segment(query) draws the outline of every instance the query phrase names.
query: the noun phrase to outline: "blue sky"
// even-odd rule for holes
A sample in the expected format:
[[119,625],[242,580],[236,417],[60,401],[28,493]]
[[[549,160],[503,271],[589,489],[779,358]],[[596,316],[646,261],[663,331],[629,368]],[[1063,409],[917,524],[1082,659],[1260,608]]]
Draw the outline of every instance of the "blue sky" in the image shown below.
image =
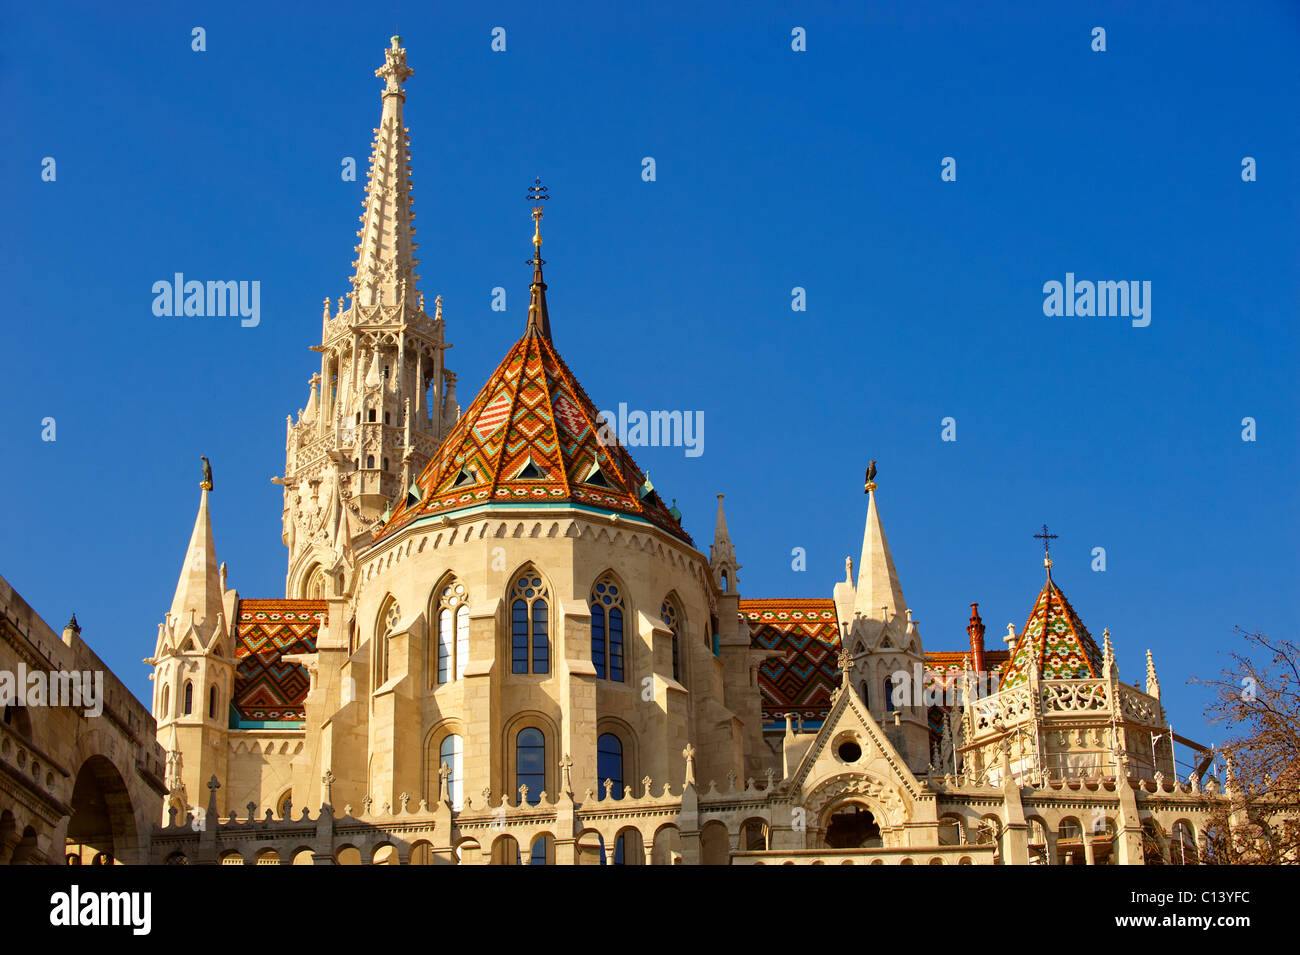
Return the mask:
[[[196,508],[200,453],[212,458],[217,485],[212,504],[218,553],[244,596],[282,596],[286,554],[279,537],[285,417],[306,403],[323,298],[344,295],[364,183],[340,180],[342,157],[365,159],[380,107],[382,49],[396,26],[416,74],[407,87],[424,292],[442,295],[464,405],[524,328],[530,247],[526,187],[539,174],[552,190],[546,221],[548,298],[557,346],[599,406],[703,411],[705,454],[655,447],[635,454],[702,546],[711,539],[716,492],[725,492],[745,596],[826,596],[861,542],[865,461],[879,460],[879,504],[907,598],[929,649],[962,647],[969,602],[979,600],[994,646],[1009,620],[1022,627],[1043,579],[1038,526],[1057,532],[1055,576],[1095,636],[1111,628],[1125,680],[1141,678],[1144,649],[1154,650],[1175,731],[1209,742],[1223,739],[1200,718],[1205,696],[1185,680],[1217,672],[1238,624],[1294,639],[1297,511],[1297,85],[1300,7],[1292,3],[1042,4],[791,4],[611,6],[320,4],[295,8],[228,3],[193,6],[22,5],[0,19],[0,84],[6,104],[0,166],[10,224],[0,241],[8,288],[0,394],[0,571],[56,629],[75,609],[91,644],[142,698],[157,626],[170,602]],[[178,271],[197,278],[260,280],[262,322],[153,316],[151,284]],[[1070,272],[1082,279],[1151,281],[1151,323],[1044,316],[1042,284]],[[490,310],[492,287],[508,289],[506,312]],[[791,311],[792,287],[807,289],[807,312]],[[506,28],[507,52],[490,51],[494,26]],[[957,181],[940,181],[944,156],[957,159]],[[807,29],[807,52],[791,51],[793,27]],[[1244,156],[1257,159],[1258,181],[1241,181]],[[657,181],[641,181],[642,157],[656,158]],[[1106,572],[1090,570],[1094,546],[1107,549]],[[1105,53],[1090,50],[1094,26],[1107,29]],[[192,27],[206,29],[206,52],[191,51]],[[40,440],[44,417],[57,419],[57,441]],[[40,181],[45,156],[57,160],[57,181]],[[940,441],[943,418],[955,418],[957,441]],[[793,548],[806,548],[807,571],[791,570]],[[1257,420],[1257,441],[1241,440],[1245,416]]]

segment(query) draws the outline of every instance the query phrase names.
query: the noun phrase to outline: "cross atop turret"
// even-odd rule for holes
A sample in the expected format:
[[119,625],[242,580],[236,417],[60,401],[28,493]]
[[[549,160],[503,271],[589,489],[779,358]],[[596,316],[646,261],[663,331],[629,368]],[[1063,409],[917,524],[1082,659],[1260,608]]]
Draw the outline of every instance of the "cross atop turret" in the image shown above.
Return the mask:
[[1044,548],[1044,566],[1048,573],[1049,579],[1051,574],[1052,561],[1050,557],[1050,540],[1058,539],[1059,535],[1049,533],[1046,523],[1042,524],[1042,533],[1033,535],[1035,539],[1042,539]]

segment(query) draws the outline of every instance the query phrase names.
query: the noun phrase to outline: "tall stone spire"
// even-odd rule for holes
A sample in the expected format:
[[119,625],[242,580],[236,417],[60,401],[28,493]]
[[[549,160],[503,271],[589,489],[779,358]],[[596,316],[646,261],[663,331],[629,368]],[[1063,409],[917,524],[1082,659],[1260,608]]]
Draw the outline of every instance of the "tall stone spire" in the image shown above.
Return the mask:
[[198,512],[172,603],[170,613],[174,625],[181,629],[188,626],[191,610],[196,627],[205,638],[210,635],[222,610],[222,592],[218,562],[216,558],[209,511],[210,484],[205,480],[202,486]]
[[890,623],[897,617],[906,617],[907,606],[893,559],[877,509],[874,482],[868,482],[868,508],[853,611],[868,619],[881,620],[885,615]]
[[284,487],[283,538],[289,550],[286,596],[303,597],[322,589],[320,574],[337,562],[336,521],[330,511],[337,499],[350,516],[345,526],[358,535],[374,530],[408,494],[412,476],[420,474],[461,413],[455,398],[455,376],[447,367],[442,298],[430,317],[417,284],[408,129],[403,125],[404,83],[413,75],[399,37],[393,36],[377,74],[384,82],[380,125],[375,131],[348,305],[341,297],[333,315],[327,298],[322,316],[319,371],[305,408],[288,425],[284,478],[272,479]]
[[356,304],[370,306],[382,303],[398,304],[404,295],[415,297],[416,264],[414,235],[408,130],[403,122],[404,82],[415,73],[406,63],[406,52],[399,36],[392,36],[390,46],[385,52],[385,64],[374,73],[387,82],[382,97],[381,125],[375,131],[370,160],[364,213],[361,218],[360,243],[352,281]]

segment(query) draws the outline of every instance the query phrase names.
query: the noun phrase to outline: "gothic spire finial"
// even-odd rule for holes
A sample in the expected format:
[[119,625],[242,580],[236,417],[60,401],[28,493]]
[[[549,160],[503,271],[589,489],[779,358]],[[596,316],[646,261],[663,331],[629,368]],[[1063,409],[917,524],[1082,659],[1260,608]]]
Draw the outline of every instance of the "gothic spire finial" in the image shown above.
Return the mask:
[[535,329],[549,341],[551,336],[545,293],[547,287],[543,279],[542,266],[545,264],[540,252],[542,241],[540,230],[540,223],[544,213],[542,203],[549,199],[548,188],[542,185],[540,178],[536,178],[527,195],[527,199],[532,203],[532,216],[535,226],[533,239],[534,257],[527,262],[534,266],[533,280],[530,286],[530,303],[526,331]]
[[393,35],[390,40],[390,46],[385,51],[385,64],[375,71],[375,75],[386,80],[386,87],[384,95],[396,94],[404,98],[404,93],[401,88],[402,84],[414,74],[414,70],[407,66],[405,49],[401,47],[401,36]]

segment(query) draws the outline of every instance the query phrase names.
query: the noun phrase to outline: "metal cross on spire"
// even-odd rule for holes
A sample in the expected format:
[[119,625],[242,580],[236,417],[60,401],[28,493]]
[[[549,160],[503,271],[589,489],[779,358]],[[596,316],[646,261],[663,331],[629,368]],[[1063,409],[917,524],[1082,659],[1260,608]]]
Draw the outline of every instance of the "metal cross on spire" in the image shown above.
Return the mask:
[[540,222],[543,217],[543,208],[541,204],[549,199],[548,188],[542,185],[539,176],[529,189],[527,197],[528,201],[534,204],[532,208],[532,217],[535,223],[535,234],[533,238],[533,243],[536,249],[536,260],[530,260],[529,265],[540,260],[540,247],[542,240],[540,234]]
[[1046,523],[1042,524],[1042,533],[1033,535],[1035,539],[1042,539],[1045,553],[1044,560],[1044,566],[1047,570],[1049,578],[1052,565],[1050,554],[1050,541],[1059,538],[1059,535],[1049,533]]
[[543,203],[549,199],[548,189],[538,177],[529,189],[527,198],[532,204],[532,215],[535,225],[535,232],[532,240],[535,248],[534,257],[527,262],[535,267],[530,288],[530,301],[527,328],[536,328],[549,342],[551,335],[545,296],[546,285],[543,278],[542,267],[545,263],[540,254],[542,239],[540,232],[540,223],[543,216]]

